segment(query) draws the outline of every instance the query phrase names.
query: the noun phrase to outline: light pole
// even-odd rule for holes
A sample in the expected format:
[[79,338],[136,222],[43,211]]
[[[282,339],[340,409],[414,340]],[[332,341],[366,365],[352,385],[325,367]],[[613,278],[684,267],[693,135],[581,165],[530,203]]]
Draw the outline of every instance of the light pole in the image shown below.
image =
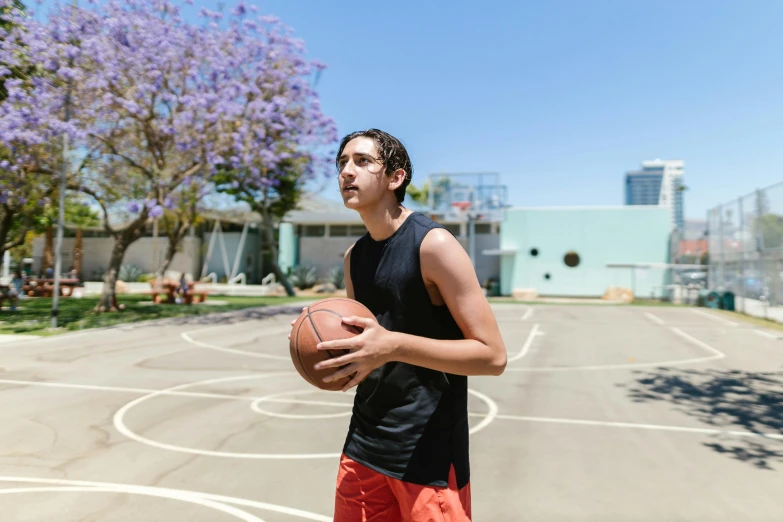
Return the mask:
[[[69,144],[69,139],[67,131],[63,134],[63,142],[62,161],[60,177],[59,205],[57,233],[55,247],[55,258],[54,281],[53,300],[52,304],[51,325],[52,328],[57,328],[58,322],[60,283],[60,278],[62,263],[62,246],[64,222],[64,213],[66,185],[68,166]],[[69,76],[67,83],[66,93],[64,107],[64,122],[68,122],[70,118],[71,100],[71,80]],[[77,0],[73,0],[73,9],[75,10],[77,6]],[[69,67],[73,66],[73,59],[69,59]]]

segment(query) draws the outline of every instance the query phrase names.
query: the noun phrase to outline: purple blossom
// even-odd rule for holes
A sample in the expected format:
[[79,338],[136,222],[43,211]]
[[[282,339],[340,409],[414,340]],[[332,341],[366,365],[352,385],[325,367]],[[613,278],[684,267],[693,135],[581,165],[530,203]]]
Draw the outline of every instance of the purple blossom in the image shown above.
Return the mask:
[[154,205],[149,211],[149,216],[154,219],[155,219],[163,215],[164,211],[163,207],[160,205]]
[[128,203],[126,207],[127,211],[133,214],[138,214],[142,209],[142,205],[137,201],[132,201]]

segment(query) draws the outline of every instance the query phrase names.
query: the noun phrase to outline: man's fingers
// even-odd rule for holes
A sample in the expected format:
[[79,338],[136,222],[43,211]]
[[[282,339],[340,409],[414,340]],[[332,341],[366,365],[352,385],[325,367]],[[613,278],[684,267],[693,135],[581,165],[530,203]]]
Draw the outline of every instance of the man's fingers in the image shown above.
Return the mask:
[[339,380],[352,374],[356,372],[355,364],[350,364],[343,367],[323,379],[324,382],[330,382],[334,381]]

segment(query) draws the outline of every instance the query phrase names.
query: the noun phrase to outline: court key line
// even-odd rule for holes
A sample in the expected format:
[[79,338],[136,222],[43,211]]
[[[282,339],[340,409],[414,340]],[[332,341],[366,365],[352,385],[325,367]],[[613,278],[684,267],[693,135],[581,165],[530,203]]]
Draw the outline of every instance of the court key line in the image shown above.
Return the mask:
[[[75,488],[87,488],[91,490],[104,491],[162,497],[197,503],[219,509],[217,505],[230,505],[255,508],[301,518],[318,522],[331,522],[333,518],[303,510],[284,506],[240,498],[200,492],[159,487],[142,486],[126,484],[73,480],[24,477],[0,476],[0,482],[46,484]],[[253,518],[240,518],[244,520],[261,521],[256,517],[248,516]],[[1,493],[10,490],[0,490]],[[240,514],[235,512],[235,517]]]
[[290,361],[290,356],[285,356],[253,352],[237,349],[227,348],[195,340],[190,337],[187,332],[182,332],[180,335],[185,341],[193,345],[203,348],[234,354],[260,358],[264,358],[278,360]]
[[525,343],[519,353],[507,359],[507,362],[512,362],[520,359],[524,357],[528,352],[531,346],[534,339],[538,336],[543,334],[543,332],[539,332],[539,324],[535,323],[527,338]]
[[738,323],[722,318],[700,310],[692,309],[691,308],[691,312],[710,319],[714,321],[720,322],[726,324],[726,325],[735,327],[738,326]]
[[[503,414],[498,414],[496,419],[546,423],[579,425],[605,427],[640,429],[705,434],[766,438],[778,440],[783,440],[783,434],[726,430],[699,428],[683,427],[663,425],[631,423],[573,419],[507,415]],[[472,412],[469,416],[476,416]]]
[[777,336],[761,330],[755,330],[753,331],[759,335],[760,335],[770,339],[777,340],[781,338]]
[[[712,355],[705,357],[645,363],[629,363],[609,365],[598,365],[567,367],[520,367],[506,368],[505,372],[559,372],[605,370],[630,369],[650,367],[671,366],[699,363],[726,357],[724,353],[695,338],[676,327],[667,327],[674,333],[684,339],[707,351],[712,353]],[[527,353],[528,343],[526,343],[521,352],[508,361],[521,359]],[[533,337],[531,332],[528,341]]]
[[644,315],[653,321],[660,325],[664,325],[665,324],[663,320],[649,312],[644,312]]

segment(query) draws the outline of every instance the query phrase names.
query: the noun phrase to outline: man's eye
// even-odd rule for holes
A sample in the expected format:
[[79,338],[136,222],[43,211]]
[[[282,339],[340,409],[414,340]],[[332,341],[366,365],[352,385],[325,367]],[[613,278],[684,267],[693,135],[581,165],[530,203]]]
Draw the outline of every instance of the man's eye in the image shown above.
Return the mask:
[[359,161],[360,164],[365,164],[369,163],[369,159],[367,158],[360,158]]

